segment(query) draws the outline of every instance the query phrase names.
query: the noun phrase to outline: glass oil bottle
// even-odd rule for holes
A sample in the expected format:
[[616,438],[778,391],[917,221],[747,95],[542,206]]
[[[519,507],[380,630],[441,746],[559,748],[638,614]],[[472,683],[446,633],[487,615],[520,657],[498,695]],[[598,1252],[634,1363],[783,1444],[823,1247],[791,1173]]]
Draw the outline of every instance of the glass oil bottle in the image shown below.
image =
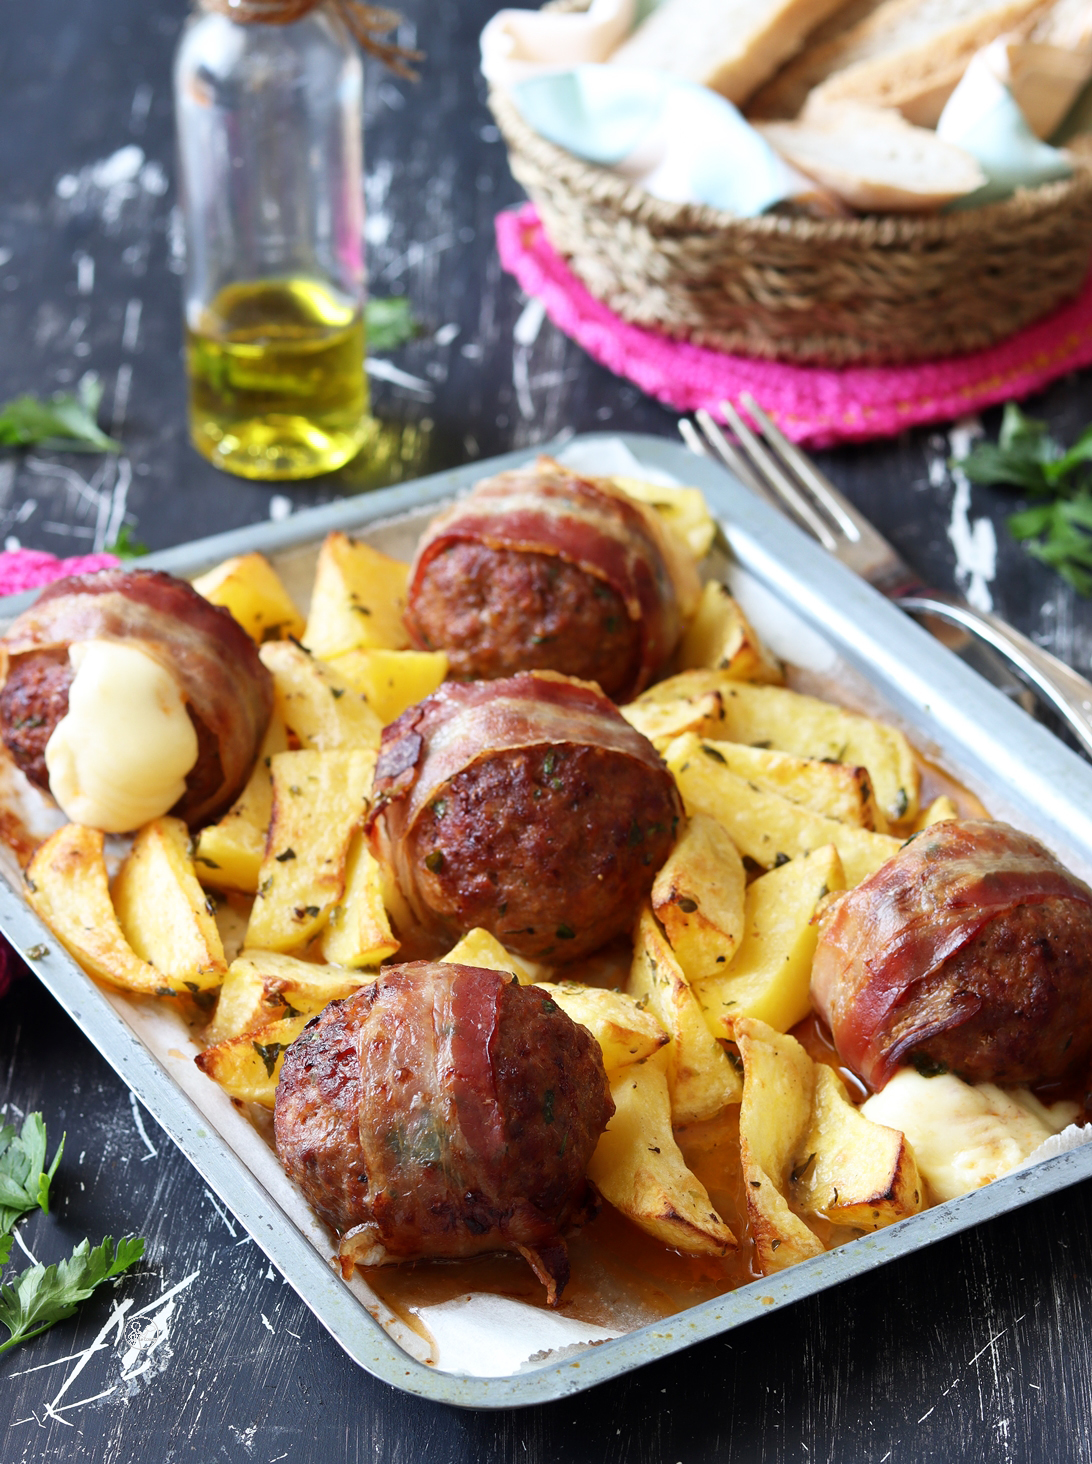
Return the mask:
[[174,66],[180,173],[180,199],[187,245],[184,302],[190,433],[194,446],[216,466],[247,478],[273,480],[306,478],[338,468],[355,456],[372,433],[365,368],[362,154],[363,70],[358,48],[335,9],[322,6],[289,23],[238,23],[209,3],[194,13],[182,34]]

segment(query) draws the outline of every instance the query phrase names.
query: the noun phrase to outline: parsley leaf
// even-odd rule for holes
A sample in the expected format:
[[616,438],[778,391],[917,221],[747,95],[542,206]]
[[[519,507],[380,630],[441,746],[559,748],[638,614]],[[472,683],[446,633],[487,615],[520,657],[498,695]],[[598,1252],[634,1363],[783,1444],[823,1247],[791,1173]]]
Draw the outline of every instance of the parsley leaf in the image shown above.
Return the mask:
[[89,374],[79,382],[76,395],[57,393],[47,402],[30,395],[23,395],[0,407],[0,446],[19,447],[35,446],[64,451],[117,452],[122,445],[101,431],[96,420],[103,389],[101,383]]
[[[10,1253],[10,1233],[21,1216],[39,1207],[48,1214],[50,1184],[57,1170],[64,1148],[64,1136],[49,1168],[44,1168],[47,1149],[46,1128],[41,1114],[36,1112],[27,1116],[18,1135],[12,1126],[0,1126],[0,1235],[8,1239],[8,1253]],[[6,1262],[7,1256],[1,1255],[0,1265]]]
[[77,1246],[68,1260],[47,1267],[37,1263],[0,1286],[0,1321],[9,1333],[8,1340],[0,1344],[0,1354],[46,1331],[56,1323],[72,1316],[78,1304],[88,1298],[100,1285],[130,1268],[144,1253],[144,1239],[130,1236],[122,1238],[115,1247],[111,1237],[107,1237],[93,1250],[86,1239]]
[[114,554],[121,560],[135,559],[147,555],[150,551],[147,545],[135,537],[131,525],[123,522],[114,541],[105,546],[107,551]]
[[1015,539],[1026,544],[1029,553],[1055,570],[1082,596],[1092,596],[1092,478],[1081,470],[1092,461],[1092,425],[1086,428],[1067,452],[1050,434],[1046,423],[1027,417],[1014,402],[1006,403],[998,443],[977,443],[967,457],[953,462],[974,482],[1017,489],[1040,501],[1009,517],[1008,527]]
[[417,324],[413,317],[409,301],[404,297],[397,296],[385,299],[369,299],[366,304],[365,317],[367,344],[370,351],[385,351],[392,350],[412,339],[417,333]]

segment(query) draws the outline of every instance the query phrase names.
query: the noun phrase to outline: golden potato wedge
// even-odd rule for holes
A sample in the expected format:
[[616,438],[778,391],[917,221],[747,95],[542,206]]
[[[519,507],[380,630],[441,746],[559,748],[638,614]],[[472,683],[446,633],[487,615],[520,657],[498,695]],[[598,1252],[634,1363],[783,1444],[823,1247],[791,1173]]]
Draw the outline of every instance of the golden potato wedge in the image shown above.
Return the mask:
[[735,1027],[735,1037],[744,1066],[743,1096],[740,1113],[740,1146],[749,1221],[755,1244],[756,1260],[764,1274],[776,1272],[823,1252],[823,1245],[802,1219],[793,1213],[785,1197],[794,1159],[809,1129],[815,1084],[815,1064],[796,1040],[752,1019],[741,1019]]
[[320,661],[294,642],[278,641],[262,645],[259,655],[274,679],[275,708],[289,732],[294,735],[301,747],[323,751],[357,747],[378,748],[382,734],[382,723],[363,694],[348,683],[327,663]]
[[288,749],[286,730],[280,716],[274,712],[250,778],[236,802],[220,822],[205,828],[199,833],[195,855],[195,869],[200,882],[205,886],[251,894],[256,893],[272,811],[271,758]]
[[852,888],[871,875],[898,851],[903,841],[815,813],[772,792],[766,791],[730,770],[716,744],[702,739],[689,732],[670,743],[663,756],[676,781],[688,814],[700,811],[719,820],[741,853],[767,870],[832,842],[839,849],[848,888]]
[[684,733],[693,732],[700,735],[709,728],[713,728],[713,735],[719,735],[722,701],[720,691],[704,692],[691,700],[681,699],[661,702],[641,699],[620,708],[621,715],[638,731],[648,738],[661,752],[672,741]]
[[267,641],[304,635],[305,621],[269,561],[258,552],[231,558],[193,581],[193,588],[212,603],[225,607],[258,645]]
[[331,1001],[342,999],[375,979],[374,975],[332,966],[320,966],[275,952],[250,950],[232,962],[225,977],[213,1017],[204,1035],[206,1043],[211,1046],[265,1026],[273,1021],[300,1016],[311,1017],[324,1009]]
[[669,1033],[671,1041],[666,1049],[672,1120],[678,1125],[710,1119],[740,1098],[741,1085],[738,1073],[708,1026],[702,1010],[651,910],[647,904],[640,913],[634,939],[633,961],[626,992],[645,1005]]
[[253,901],[249,896],[239,892],[216,889],[207,887],[206,895],[213,910],[225,957],[229,966],[242,952]]
[[634,997],[618,991],[584,985],[578,982],[549,982],[535,981],[534,986],[546,994],[576,1022],[591,1032],[601,1047],[605,1071],[611,1079],[620,1069],[645,1060],[670,1041],[669,1035],[657,1018]]
[[712,546],[716,532],[716,525],[701,489],[679,486],[663,486],[624,476],[617,476],[612,479],[615,486],[635,500],[653,509],[686,545],[689,552],[695,561],[704,558]]
[[734,961],[723,973],[695,984],[695,991],[713,1035],[730,1039],[734,1023],[741,1018],[756,1018],[778,1032],[786,1032],[811,1011],[809,982],[817,940],[817,927],[811,923],[819,903],[828,893],[846,888],[838,851],[830,844],[757,878],[746,890],[743,940]]
[[736,679],[753,683],[784,684],[784,675],[780,664],[761,642],[738,604],[726,586],[711,580],[705,584],[696,614],[685,632],[676,655],[676,662],[680,670],[697,669],[717,669]]
[[920,813],[913,826],[913,832],[917,833],[939,822],[955,820],[959,818],[959,813],[952,799],[946,795],[941,795],[936,798]]
[[711,757],[716,752],[731,771],[766,791],[775,793],[814,812],[860,828],[882,832],[887,832],[886,818],[876,802],[869,775],[865,768],[793,755],[731,742],[703,739],[702,743]]
[[797,1207],[838,1224],[874,1232],[922,1209],[923,1188],[911,1148],[902,1132],[868,1120],[852,1103],[838,1074],[826,1064],[817,1062],[811,1126],[796,1155],[790,1181],[790,1192]]
[[197,1066],[224,1089],[231,1098],[244,1102],[253,1102],[272,1111],[285,1051],[300,1034],[311,1017],[302,1014],[280,1019],[240,1036],[230,1038],[207,1048],[195,1058]]
[[[705,737],[768,748],[806,758],[825,759],[867,768],[878,805],[890,823],[914,818],[918,812],[920,779],[912,751],[901,731],[873,719],[782,687],[753,685],[735,680],[720,670],[691,670],[672,677],[647,690],[626,711],[627,719],[637,726],[645,708],[676,703],[693,704],[715,692],[721,697],[715,716],[689,727]],[[686,717],[684,710],[677,709],[676,720]]]
[[605,1199],[647,1234],[686,1254],[722,1256],[737,1246],[736,1238],[715,1210],[703,1185],[688,1169],[673,1136],[668,1082],[657,1058],[624,1068],[610,1086],[616,1110],[597,1146],[588,1167],[588,1175]]
[[316,656],[327,659],[359,647],[396,650],[409,649],[410,642],[402,622],[410,566],[395,560],[366,544],[339,532],[329,534],[319,553],[304,643]]
[[335,751],[301,750],[278,754],[272,758],[273,813],[255,901],[246,937],[246,947],[285,952],[300,949],[325,926],[331,908],[340,901],[344,892],[346,863],[351,839],[366,811],[376,754],[366,748]]
[[39,846],[24,873],[26,900],[75,960],[90,974],[119,989],[154,995],[172,996],[179,993],[167,977],[137,955],[124,937],[111,901],[104,855],[104,836],[100,831],[69,823],[58,830]]
[[399,941],[394,938],[383,902],[380,867],[371,853],[363,833],[353,835],[346,866],[344,895],[330,911],[322,939],[322,955],[331,964],[354,968],[377,967],[399,949]]
[[384,725],[396,719],[404,710],[422,700],[438,688],[447,676],[449,662],[445,653],[402,650],[356,649],[332,658],[329,665],[351,686],[365,696],[370,706]]
[[194,993],[220,986],[227,968],[215,914],[195,875],[188,830],[181,819],[162,817],[141,828],[114,881],[111,894],[121,930],[135,953],[163,974],[175,989],[185,988]]
[[730,962],[743,935],[744,921],[745,873],[739,853],[720,823],[699,811],[692,816],[654,882],[651,898],[653,908],[689,983],[714,975]]
[[515,975],[521,984],[531,984],[531,977],[524,962],[518,957],[509,952],[493,934],[483,928],[476,927],[471,930],[441,959],[445,963],[468,965]]

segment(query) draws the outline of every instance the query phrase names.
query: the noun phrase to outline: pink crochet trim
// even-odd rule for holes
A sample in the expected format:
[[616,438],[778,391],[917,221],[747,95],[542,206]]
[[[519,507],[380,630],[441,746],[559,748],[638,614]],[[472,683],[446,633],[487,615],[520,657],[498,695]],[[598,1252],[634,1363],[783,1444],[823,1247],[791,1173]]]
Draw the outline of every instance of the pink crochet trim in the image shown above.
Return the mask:
[[102,553],[60,559],[48,552],[21,549],[0,552],[0,596],[10,595],[45,585],[65,576],[91,572],[115,566],[120,562],[114,554]]
[[22,963],[12,948],[0,937],[0,999],[5,996],[17,977],[22,974],[23,968]]
[[909,427],[953,419],[999,402],[1032,394],[1066,372],[1092,363],[1092,276],[1079,299],[995,346],[969,355],[904,366],[828,369],[748,358],[672,340],[648,329],[628,324],[591,295],[549,243],[532,204],[497,215],[496,228],[500,262],[527,293],[540,299],[554,324],[584,348],[596,361],[681,413],[704,407],[723,421],[718,403],[749,390],[791,439],[816,447],[894,435]]

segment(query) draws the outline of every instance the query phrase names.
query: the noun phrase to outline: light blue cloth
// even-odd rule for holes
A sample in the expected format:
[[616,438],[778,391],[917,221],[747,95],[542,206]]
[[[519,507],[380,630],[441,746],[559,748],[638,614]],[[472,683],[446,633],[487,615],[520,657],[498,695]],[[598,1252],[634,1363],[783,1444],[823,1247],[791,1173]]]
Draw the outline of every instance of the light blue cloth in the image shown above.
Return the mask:
[[588,162],[618,169],[657,196],[668,200],[703,203],[741,217],[753,217],[801,191],[802,181],[728,100],[704,87],[662,73],[614,65],[585,64],[566,71],[549,73],[525,79],[512,86],[511,95],[524,120],[543,137]]
[[987,109],[969,125],[958,129],[945,129],[943,114],[937,134],[976,158],[988,179],[986,185],[949,206],[951,210],[963,210],[1007,198],[1019,187],[1031,187],[1072,176],[1072,167],[1062,152],[1035,137],[1008,88],[998,86],[997,95]]

